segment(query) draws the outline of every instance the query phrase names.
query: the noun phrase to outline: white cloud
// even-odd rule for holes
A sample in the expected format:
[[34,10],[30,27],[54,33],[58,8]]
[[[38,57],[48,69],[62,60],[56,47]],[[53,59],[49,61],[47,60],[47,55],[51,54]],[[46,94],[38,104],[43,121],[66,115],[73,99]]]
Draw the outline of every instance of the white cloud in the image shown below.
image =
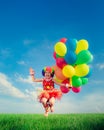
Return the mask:
[[16,79],[18,82],[31,84],[33,86],[38,87],[42,86],[42,83],[40,82],[33,82],[31,78],[31,76],[28,76],[25,78],[19,74],[14,75],[16,76]]
[[55,107],[56,111],[56,113],[104,113],[104,108],[103,110],[104,106],[104,97],[103,93],[95,93],[97,92],[90,94],[86,95],[81,98],[77,98],[77,95],[73,94],[74,95],[70,94],[72,95],[68,97],[70,98],[66,97],[63,97],[62,101],[61,101],[57,103],[56,103]]
[[19,74],[14,75],[16,76],[16,81],[19,82],[23,83],[27,85],[28,82],[28,85],[31,85],[30,89],[25,89],[25,93],[27,96],[29,100],[34,100],[32,101],[37,100],[37,96],[38,94],[42,89],[42,83],[40,82],[33,82],[31,78],[31,76],[27,76],[26,78],[23,77]]
[[35,102],[34,101],[32,102],[24,100],[20,101],[14,100],[4,99],[0,98],[0,105],[1,103],[0,108],[0,113],[42,113],[42,109],[43,110],[40,104],[41,103]]
[[104,80],[91,80],[90,83],[93,84],[97,85],[104,84]]
[[18,82],[20,82],[26,84],[27,84],[27,83],[31,85],[32,87],[29,88],[31,89],[25,89],[25,92],[28,98],[28,99],[32,100],[36,100],[37,98],[38,93],[41,91],[42,91],[42,83],[38,82],[34,82],[31,80],[31,76],[26,77],[28,78],[23,78],[22,76],[18,74],[18,77],[16,78]]
[[4,48],[6,49],[1,49],[0,52],[0,56],[4,58],[6,58],[10,56],[11,54],[11,52],[9,48]]
[[[17,81],[25,83],[31,83],[29,84],[33,83],[30,76],[26,77],[28,78],[23,78],[21,75],[17,74],[16,76],[17,78],[16,77]],[[18,75],[18,78],[17,76]]]
[[25,40],[23,41],[24,45],[28,45],[34,43],[36,41],[34,40]]
[[100,70],[104,69],[104,63],[100,63],[96,65]]
[[[1,73],[0,74],[0,95],[4,95],[12,97],[21,98],[25,100],[32,100],[30,101],[34,100],[33,101],[37,100],[37,97],[38,93],[41,89],[42,88],[38,86],[37,88],[36,85],[34,89],[34,87],[30,87],[30,89],[25,89],[24,92],[23,92],[14,86],[12,84],[8,79],[8,78],[5,74]],[[31,82],[30,78],[29,76],[27,79],[25,79],[21,77],[19,77],[18,80],[23,83],[27,83],[32,84],[32,80]]]
[[25,98],[26,97],[25,94],[18,89],[14,86],[13,87],[12,82],[11,84],[8,80],[8,78],[5,74],[1,73],[0,74],[0,94],[5,95],[7,95],[19,98]]
[[28,100],[32,101],[36,101],[37,100],[38,90],[37,89],[33,89],[29,90],[30,89],[25,89],[26,95],[27,93]]
[[18,61],[16,62],[20,65],[26,65],[25,61]]

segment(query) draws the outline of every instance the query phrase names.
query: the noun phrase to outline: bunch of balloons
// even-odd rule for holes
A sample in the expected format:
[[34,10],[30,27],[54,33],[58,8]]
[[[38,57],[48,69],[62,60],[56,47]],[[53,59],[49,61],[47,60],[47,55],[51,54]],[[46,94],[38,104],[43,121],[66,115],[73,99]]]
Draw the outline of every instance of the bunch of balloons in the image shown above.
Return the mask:
[[[59,42],[56,43],[54,47],[54,51],[53,56],[56,62],[56,63],[53,67],[55,71],[55,78],[58,82],[67,83],[72,85],[72,91],[76,93],[80,92],[81,90],[81,86],[86,84],[88,83],[88,79],[91,74],[91,69],[89,65],[92,61],[93,60],[93,56],[89,50],[89,45],[87,40],[83,39],[79,40],[79,41],[75,39],[71,39],[67,40],[66,38],[61,38]],[[60,86],[60,90],[61,89],[63,93],[68,93],[70,89]]]

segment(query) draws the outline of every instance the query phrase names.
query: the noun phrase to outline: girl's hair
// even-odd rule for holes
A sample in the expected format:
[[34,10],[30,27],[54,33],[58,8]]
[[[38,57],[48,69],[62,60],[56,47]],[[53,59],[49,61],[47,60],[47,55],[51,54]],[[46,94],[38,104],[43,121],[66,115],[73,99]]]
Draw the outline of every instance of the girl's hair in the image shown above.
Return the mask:
[[45,76],[45,72],[47,71],[51,73],[51,77],[55,76],[54,75],[54,69],[50,67],[44,67],[42,70],[42,75]]

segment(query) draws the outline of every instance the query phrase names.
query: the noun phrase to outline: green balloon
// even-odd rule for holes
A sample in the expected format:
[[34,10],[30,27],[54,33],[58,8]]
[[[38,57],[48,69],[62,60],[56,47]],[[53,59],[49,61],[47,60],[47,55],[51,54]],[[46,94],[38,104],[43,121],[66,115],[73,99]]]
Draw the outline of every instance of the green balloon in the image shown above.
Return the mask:
[[82,51],[78,53],[77,58],[76,64],[81,64],[91,62],[92,58],[92,53],[91,55],[90,51],[86,50],[82,50]]
[[84,85],[88,83],[88,78],[81,78],[82,82],[82,85]]
[[81,78],[77,76],[73,76],[72,79],[72,86],[77,87],[81,86],[82,84],[82,82]]
[[93,55],[91,53],[91,57],[89,61],[88,62],[89,65],[93,60]]

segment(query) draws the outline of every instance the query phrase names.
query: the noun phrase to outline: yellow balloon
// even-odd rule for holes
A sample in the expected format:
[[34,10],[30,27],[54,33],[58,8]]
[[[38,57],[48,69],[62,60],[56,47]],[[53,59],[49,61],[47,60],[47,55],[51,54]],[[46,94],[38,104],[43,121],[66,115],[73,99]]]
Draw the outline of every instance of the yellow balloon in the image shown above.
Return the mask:
[[70,83],[72,86],[72,78],[70,78]]
[[72,77],[75,73],[75,70],[73,66],[69,65],[65,65],[62,70],[62,72],[64,76],[70,78],[68,77]]
[[77,65],[75,68],[75,75],[81,77],[86,76],[89,72],[89,66],[86,64],[79,64],[81,65]]
[[87,50],[89,45],[88,46],[88,41],[83,39],[81,40],[79,40],[77,44],[76,50],[76,54],[77,54],[81,51],[83,50]]
[[57,42],[54,47],[55,52],[60,56],[64,56],[66,54],[67,50],[67,48],[65,44],[61,42]]

